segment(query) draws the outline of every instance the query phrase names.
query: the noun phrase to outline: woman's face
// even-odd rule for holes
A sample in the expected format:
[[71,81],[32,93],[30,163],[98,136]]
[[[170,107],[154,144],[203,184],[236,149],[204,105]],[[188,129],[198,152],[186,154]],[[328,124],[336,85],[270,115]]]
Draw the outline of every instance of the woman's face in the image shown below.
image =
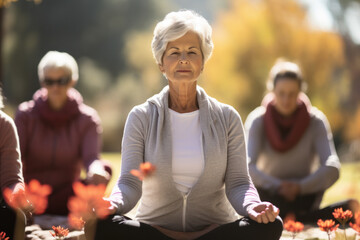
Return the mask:
[[189,31],[183,36],[173,41],[169,42],[163,56],[162,63],[159,67],[162,73],[164,73],[169,81],[177,82],[180,81],[196,81],[200,74],[203,68],[203,58],[200,44],[200,40],[197,34],[193,32]]
[[73,82],[71,78],[67,72],[63,69],[59,68],[54,68],[52,69],[47,69],[44,74],[44,80],[42,83],[42,87],[46,87],[48,94],[48,98],[50,105],[53,109],[60,109],[66,103],[67,97],[67,90],[73,86]]
[[282,78],[278,80],[277,80],[273,90],[275,97],[275,99],[274,104],[277,111],[281,114],[285,116],[291,115],[297,108],[297,102],[298,96],[300,92],[300,87],[298,82],[293,79],[289,78]]

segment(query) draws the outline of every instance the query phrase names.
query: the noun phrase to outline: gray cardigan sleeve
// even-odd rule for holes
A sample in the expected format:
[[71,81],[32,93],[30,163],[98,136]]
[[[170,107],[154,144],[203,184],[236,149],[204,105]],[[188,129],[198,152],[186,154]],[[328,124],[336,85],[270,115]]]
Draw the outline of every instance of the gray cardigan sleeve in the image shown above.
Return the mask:
[[263,118],[257,116],[266,109],[262,108],[264,107],[259,107],[250,113],[245,123],[246,132],[248,144],[249,171],[253,179],[255,186],[261,186],[263,189],[275,191],[281,184],[281,180],[275,177],[266,174],[262,171],[257,168],[257,162],[260,152],[264,146],[263,147],[265,137],[263,127],[264,129]]
[[116,185],[111,193],[110,200],[117,208],[117,213],[124,214],[130,211],[136,205],[142,194],[142,182],[136,177],[129,172],[133,169],[138,169],[140,164],[143,162],[144,142],[144,125],[139,116],[140,109],[134,108],[129,114],[125,126],[122,144],[122,158],[121,173]]
[[244,216],[248,216],[247,209],[251,204],[261,202],[256,189],[251,180],[248,170],[246,149],[246,145],[243,127],[241,119],[235,109],[230,108],[230,112],[228,122],[229,129],[228,134],[228,148],[227,152],[228,158],[228,162],[225,179],[226,193],[229,200],[232,205],[238,213]]
[[340,162],[336,152],[331,131],[330,126],[325,115],[321,111],[316,110],[316,117],[315,121],[316,127],[316,131],[314,134],[314,143],[316,152],[319,156],[320,162],[320,166],[315,172],[308,176],[304,178],[300,181],[301,193],[304,194],[312,193],[320,191],[324,191],[337,181],[339,177]]

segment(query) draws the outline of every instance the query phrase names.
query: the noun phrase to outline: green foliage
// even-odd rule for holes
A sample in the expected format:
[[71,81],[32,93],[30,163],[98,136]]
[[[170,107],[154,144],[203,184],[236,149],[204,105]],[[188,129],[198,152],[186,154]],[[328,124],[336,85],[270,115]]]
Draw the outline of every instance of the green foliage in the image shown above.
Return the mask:
[[74,56],[79,65],[80,77],[77,88],[82,94],[86,103],[98,110],[103,123],[104,132],[103,137],[105,150],[120,150],[122,130],[126,116],[131,107],[142,102],[161,87],[162,77],[153,61],[150,46],[153,28],[157,20],[163,18],[167,5],[158,0],[109,0],[105,1],[91,0],[47,0],[38,5],[27,1],[20,1],[13,3],[6,9],[4,18],[5,22],[3,52],[3,85],[4,93],[7,98],[6,105],[16,106],[23,101],[30,100],[33,94],[39,87],[37,75],[37,65],[44,54],[50,50],[65,51]]

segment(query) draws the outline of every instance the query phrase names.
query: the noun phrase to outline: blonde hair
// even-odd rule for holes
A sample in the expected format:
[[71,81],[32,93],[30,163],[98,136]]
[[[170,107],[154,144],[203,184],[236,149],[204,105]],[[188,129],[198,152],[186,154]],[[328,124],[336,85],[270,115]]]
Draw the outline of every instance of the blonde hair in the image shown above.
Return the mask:
[[157,24],[154,30],[154,34],[153,39],[151,44],[153,55],[155,59],[157,64],[162,64],[162,58],[167,46],[168,42],[175,40],[183,36],[189,31],[193,31],[199,36],[204,63],[209,59],[212,53],[213,47],[213,43],[211,38],[212,34],[212,29],[211,27],[205,18],[193,11],[189,10],[180,10],[180,11],[168,13],[162,21]]
[[65,70],[66,74],[67,72],[71,78],[73,82],[77,82],[79,77],[78,74],[78,66],[74,58],[70,55],[68,53],[55,51],[49,51],[49,52],[45,54],[41,60],[38,65],[38,73],[39,81],[42,82],[44,81],[45,73],[48,69],[60,69],[58,68]]

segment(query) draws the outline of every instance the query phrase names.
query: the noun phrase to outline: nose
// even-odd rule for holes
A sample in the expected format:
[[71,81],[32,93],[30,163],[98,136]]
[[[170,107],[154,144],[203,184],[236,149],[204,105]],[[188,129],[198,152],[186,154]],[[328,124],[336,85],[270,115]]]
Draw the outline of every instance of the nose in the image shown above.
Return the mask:
[[180,57],[179,62],[181,64],[188,64],[188,60],[186,54],[184,53],[182,53]]

